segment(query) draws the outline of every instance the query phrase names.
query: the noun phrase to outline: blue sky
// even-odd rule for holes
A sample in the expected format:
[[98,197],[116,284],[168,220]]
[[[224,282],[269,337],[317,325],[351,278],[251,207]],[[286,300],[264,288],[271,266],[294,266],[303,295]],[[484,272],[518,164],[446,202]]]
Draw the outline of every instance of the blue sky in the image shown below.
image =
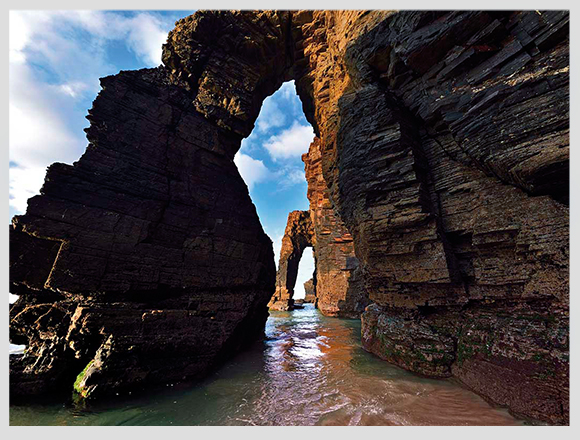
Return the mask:
[[[83,129],[89,125],[85,117],[100,88],[98,78],[126,70],[158,66],[161,62],[161,47],[176,20],[194,11],[10,11],[9,30],[9,132],[10,162],[9,167],[10,217],[25,212],[27,199],[38,193],[44,179],[46,167],[54,162],[74,163],[82,154],[87,144]],[[249,189],[265,231],[273,241],[277,260],[288,213],[295,209],[308,210],[307,189],[301,155],[306,152],[314,136],[312,128],[305,119],[293,82],[286,82],[276,93],[265,100],[254,130],[244,142],[234,160]],[[307,249],[300,265],[295,298],[304,297],[302,284],[312,276],[314,265],[311,251]]]

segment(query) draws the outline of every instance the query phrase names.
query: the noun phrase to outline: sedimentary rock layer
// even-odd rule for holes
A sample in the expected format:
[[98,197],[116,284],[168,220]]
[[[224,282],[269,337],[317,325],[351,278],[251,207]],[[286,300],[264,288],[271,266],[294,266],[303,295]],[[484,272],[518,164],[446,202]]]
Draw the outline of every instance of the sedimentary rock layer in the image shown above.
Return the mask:
[[[569,14],[561,11],[393,11],[201,12],[178,22],[163,50],[164,67],[108,77],[90,115],[89,149],[75,165],[51,165],[41,195],[30,200],[27,215],[15,218],[11,233],[11,276],[13,292],[23,295],[11,310],[11,337],[29,344],[27,355],[11,364],[11,388],[19,392],[42,391],[89,367],[79,380],[81,391],[157,380],[189,365],[187,374],[195,376],[261,328],[266,315],[266,305],[274,291],[274,265],[271,247],[232,160],[242,137],[250,134],[262,101],[285,81],[294,78],[306,117],[316,132],[315,145],[305,158],[311,206],[309,212],[316,243],[318,302],[332,295],[326,274],[342,274],[341,285],[359,282],[371,302],[363,315],[363,347],[393,363],[427,376],[455,377],[488,399],[522,416],[557,423],[568,423],[568,314]],[[176,362],[162,362],[170,352]]]
[[314,278],[311,278],[311,279],[305,282],[304,285],[305,294],[304,303],[311,303],[315,305],[316,305],[316,286],[314,280]]
[[316,300],[317,307],[324,315],[353,318],[359,318],[368,303],[368,299],[359,270],[359,261],[355,254],[353,238],[335,211],[330,200],[328,186],[322,171],[322,153],[320,149],[320,138],[315,138],[309,148],[309,152],[302,157],[305,164],[306,177],[308,184],[308,191],[307,195],[310,202],[310,214],[314,237],[314,256],[316,264]]
[[268,305],[271,310],[292,310],[294,289],[298,271],[299,262],[306,247],[312,247],[315,263],[315,272],[308,288],[308,301],[315,303],[317,308],[325,315],[338,317],[359,318],[368,302],[367,296],[358,270],[359,262],[355,255],[352,237],[340,219],[335,213],[328,196],[328,189],[322,174],[320,144],[316,137],[307,154],[303,155],[308,185],[309,211],[294,211],[289,214],[281,248],[276,285],[276,291]]
[[311,247],[315,245],[314,238],[314,233],[309,211],[292,211],[288,216],[287,225],[285,229],[285,233],[283,237],[276,280],[276,290],[268,305],[269,309],[274,310],[283,311],[292,310],[294,302],[293,296],[296,280],[298,273],[299,262],[306,247]]
[[11,370],[11,392],[34,394],[60,386],[71,387],[75,378],[91,361],[93,366],[84,379],[83,386],[95,394],[111,392],[142,382],[158,382],[199,376],[224,355],[261,333],[267,314],[266,303],[272,294],[275,270],[271,241],[263,232],[246,187],[232,160],[241,138],[212,124],[194,109],[189,93],[182,87],[170,85],[165,68],[121,73],[101,80],[103,88],[89,114],[88,149],[75,165],[54,164],[50,167],[40,196],[30,198],[26,215],[15,217],[11,231],[11,292],[21,295],[11,311],[11,332],[13,339],[29,345],[25,356]]
[[568,418],[568,89],[568,65],[567,12],[496,14],[471,12],[446,14],[426,21],[423,14],[401,13],[383,22],[348,49],[346,57],[359,86],[341,102],[333,187],[340,214],[353,235],[369,295],[374,304],[363,316],[363,345],[382,357],[421,374],[456,377],[473,389],[519,414],[560,423]]

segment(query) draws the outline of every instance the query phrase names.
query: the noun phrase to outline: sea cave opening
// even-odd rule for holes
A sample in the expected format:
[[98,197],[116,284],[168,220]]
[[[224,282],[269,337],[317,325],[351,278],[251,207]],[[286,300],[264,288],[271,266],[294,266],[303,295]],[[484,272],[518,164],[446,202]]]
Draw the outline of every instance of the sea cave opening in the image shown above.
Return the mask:
[[[287,256],[281,255],[285,247],[284,240],[289,213],[298,212],[308,213],[310,204],[307,195],[307,184],[302,156],[307,153],[315,135],[312,127],[305,117],[300,99],[296,92],[294,81],[284,82],[277,91],[264,100],[253,130],[249,137],[244,139],[234,161],[248,188],[262,225],[267,235],[272,239],[276,266],[280,277],[280,264],[287,270]],[[301,249],[291,249],[295,254],[292,259],[288,284],[291,302],[304,299],[306,295],[304,283],[313,280],[315,272],[315,260],[311,240]]]

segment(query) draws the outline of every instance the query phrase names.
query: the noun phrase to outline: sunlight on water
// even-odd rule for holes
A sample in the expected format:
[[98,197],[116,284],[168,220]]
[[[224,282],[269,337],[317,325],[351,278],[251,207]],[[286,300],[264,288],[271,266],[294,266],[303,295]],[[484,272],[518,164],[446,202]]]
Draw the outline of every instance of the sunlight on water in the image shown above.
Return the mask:
[[67,402],[40,404],[12,405],[10,409],[10,424],[63,425],[506,425],[523,424],[503,409],[493,408],[478,396],[451,381],[420,378],[379,359],[360,348],[360,321],[324,317],[308,304],[305,309],[288,312],[272,312],[266,326],[266,338],[234,358],[201,384],[177,387],[167,383],[166,391],[157,391],[133,398],[119,398],[93,404],[83,409],[76,408]]

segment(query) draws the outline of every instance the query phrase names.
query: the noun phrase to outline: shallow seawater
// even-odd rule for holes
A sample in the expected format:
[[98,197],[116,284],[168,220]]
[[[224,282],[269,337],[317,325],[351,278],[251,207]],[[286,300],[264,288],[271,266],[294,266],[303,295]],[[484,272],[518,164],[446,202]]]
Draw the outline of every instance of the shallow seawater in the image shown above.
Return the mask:
[[360,321],[324,317],[309,304],[304,309],[287,312],[272,312],[266,324],[266,338],[238,355],[201,383],[180,387],[169,384],[163,389],[131,397],[120,397],[79,408],[69,402],[31,403],[10,406],[10,425],[518,425],[524,422],[513,418],[505,409],[492,407],[480,397],[450,380],[434,380],[421,378],[389,364],[366,352],[360,347]]

